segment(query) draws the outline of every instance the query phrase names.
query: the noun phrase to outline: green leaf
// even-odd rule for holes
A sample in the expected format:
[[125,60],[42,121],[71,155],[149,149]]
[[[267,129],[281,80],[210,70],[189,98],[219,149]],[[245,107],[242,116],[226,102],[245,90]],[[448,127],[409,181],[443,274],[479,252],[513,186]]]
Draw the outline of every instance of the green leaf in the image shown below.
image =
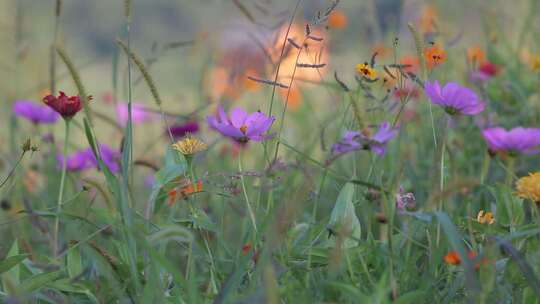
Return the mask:
[[353,199],[355,187],[353,183],[346,183],[339,194],[335,205],[332,211],[328,225],[328,227],[334,234],[330,237],[328,245],[334,247],[337,239],[341,235],[345,238],[342,247],[347,248],[356,247],[361,236],[361,228],[359,220],[356,215],[353,203]]
[[51,282],[57,280],[63,273],[62,269],[58,271],[45,273],[41,273],[33,276],[21,283],[18,288],[21,294],[27,294],[39,289],[45,286]]
[[422,303],[422,301],[426,298],[427,294],[427,292],[422,290],[415,290],[406,293],[400,296],[397,300],[392,303],[397,304],[407,304]]
[[359,289],[352,285],[340,282],[337,282],[333,281],[335,282],[330,282],[326,283],[326,286],[333,289],[338,291],[347,296],[348,298],[356,303],[368,303],[368,297],[359,290]]
[[193,241],[193,237],[192,232],[187,229],[183,227],[176,225],[170,225],[164,227],[160,230],[156,232],[148,237],[148,241],[151,245],[155,245],[163,243],[167,243],[171,241],[183,242],[187,243]]
[[496,222],[506,227],[511,226],[516,226],[521,224],[524,222],[525,216],[522,199],[512,195],[512,189],[505,185],[501,185],[497,187],[488,187],[490,191],[496,200],[497,211],[496,216]]
[[150,198],[150,202],[154,205],[157,212],[167,196],[167,192],[177,185],[173,182],[184,175],[186,171],[187,166],[182,163],[173,163],[171,164],[166,164],[164,168],[160,169],[155,175],[155,181]]
[[77,247],[78,248],[73,248],[68,252],[67,257],[67,270],[70,278],[73,278],[79,275],[83,270],[82,264],[82,260],[79,248]]
[[204,210],[198,208],[194,208],[193,210],[192,217],[192,221],[194,225],[194,227],[199,228],[201,228],[208,231],[217,232],[218,230],[215,224],[211,219],[204,211]]
[[[6,273],[2,274],[2,279],[3,287],[5,291],[9,290],[11,286],[15,286],[19,284],[20,280],[20,268],[17,262],[14,266],[15,267],[10,267],[10,268]],[[12,257],[19,256],[18,239],[15,239],[12,246],[11,247],[6,256],[6,259]]]
[[28,257],[28,254],[22,254],[18,255],[7,257],[7,258],[0,262],[0,274],[5,272],[9,270],[20,263],[21,262],[27,257]]

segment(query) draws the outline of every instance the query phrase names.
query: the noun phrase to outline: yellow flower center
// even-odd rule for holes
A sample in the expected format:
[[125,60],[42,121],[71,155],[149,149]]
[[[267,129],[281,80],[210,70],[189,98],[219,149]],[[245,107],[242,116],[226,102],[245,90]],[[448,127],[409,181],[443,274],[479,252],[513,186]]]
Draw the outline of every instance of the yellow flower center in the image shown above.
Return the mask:
[[239,129],[240,129],[240,131],[244,134],[246,134],[248,127],[246,125],[242,125]]

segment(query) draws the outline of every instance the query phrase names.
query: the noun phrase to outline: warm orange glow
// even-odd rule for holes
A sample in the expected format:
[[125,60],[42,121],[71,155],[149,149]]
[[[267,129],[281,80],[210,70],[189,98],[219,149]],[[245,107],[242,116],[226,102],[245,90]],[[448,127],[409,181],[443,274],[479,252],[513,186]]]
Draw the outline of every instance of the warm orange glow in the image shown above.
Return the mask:
[[298,109],[301,105],[303,100],[301,91],[297,86],[293,86],[290,91],[290,93],[288,93],[288,89],[280,89],[279,92],[283,102],[285,103],[285,102],[287,98],[287,94],[289,94],[288,99],[288,103],[287,108],[292,111],[294,111]]
[[469,62],[480,63],[482,63],[486,58],[485,54],[481,47],[477,46],[474,46],[467,49],[467,58]]
[[328,17],[328,27],[334,29],[342,29],[346,27],[348,22],[348,18],[344,12],[340,10],[333,10]]
[[420,29],[424,32],[435,32],[436,30],[436,21],[438,18],[438,13],[435,7],[434,7],[430,5],[427,5],[423,7],[419,22]]
[[403,70],[405,72],[417,73],[419,65],[419,60],[417,56],[411,55],[404,55],[399,61],[399,63],[403,65],[407,65],[407,67],[404,67]]

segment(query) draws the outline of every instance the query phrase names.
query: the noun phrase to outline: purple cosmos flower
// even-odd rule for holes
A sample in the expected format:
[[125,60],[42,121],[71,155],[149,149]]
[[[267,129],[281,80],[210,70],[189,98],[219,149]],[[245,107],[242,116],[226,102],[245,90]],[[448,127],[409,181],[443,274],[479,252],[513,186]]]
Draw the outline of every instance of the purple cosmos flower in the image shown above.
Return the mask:
[[496,152],[501,151],[512,153],[540,154],[540,128],[526,128],[520,127],[514,128],[509,131],[499,127],[494,128],[489,128],[482,131],[483,136],[487,143],[490,149]]
[[474,91],[468,88],[460,86],[459,84],[453,82],[449,82],[442,88],[438,81],[426,81],[425,86],[425,93],[430,98],[432,103],[443,107],[448,114],[453,115],[457,114],[474,115],[481,113],[485,109],[486,105],[478,96]]
[[[82,150],[77,151],[67,157],[67,170],[72,171],[81,171],[93,168],[100,168],[97,160],[95,157],[91,148],[87,148]],[[99,147],[103,161],[112,173],[117,173],[120,169],[118,161],[120,157],[120,153],[111,149],[111,148],[104,144],[100,144]],[[64,160],[64,156],[60,154],[57,157],[58,166],[61,168]]]
[[193,134],[198,132],[199,130],[199,124],[196,122],[187,122],[183,124],[177,124],[173,125],[170,127],[170,131],[172,135],[175,139],[183,137],[188,133]]
[[231,138],[241,143],[245,143],[251,140],[258,141],[262,141],[272,136],[264,135],[269,130],[275,119],[273,116],[267,116],[260,112],[256,112],[249,114],[240,108],[235,108],[231,110],[229,116],[227,116],[221,104],[218,108],[218,116],[208,116],[207,121],[211,128],[215,129],[223,135]]
[[384,156],[387,142],[389,141],[397,135],[398,129],[391,126],[389,122],[383,122],[379,127],[378,131],[374,135],[370,137],[356,131],[347,131],[339,142],[332,146],[332,153],[335,155],[339,155],[358,150],[364,149],[373,151],[378,155]]
[[61,116],[52,109],[47,106],[38,104],[31,101],[25,100],[19,100],[14,102],[13,109],[13,113],[18,116],[25,118],[31,121],[35,124],[41,123],[44,124],[51,124],[56,122]]
[[[137,124],[152,120],[158,116],[153,113],[147,111],[143,104],[134,102],[132,104],[132,118],[133,124]],[[122,126],[126,126],[128,121],[129,114],[128,113],[128,103],[118,103],[116,107],[116,111],[118,120]]]
[[[119,160],[121,155],[121,153],[112,149],[108,146],[103,144],[100,144],[99,148],[101,153],[101,157],[104,163],[109,169],[110,171],[114,173],[119,172],[120,168],[119,164]],[[91,149],[89,149],[89,152],[93,158],[95,162],[97,168],[97,161],[95,158]]]

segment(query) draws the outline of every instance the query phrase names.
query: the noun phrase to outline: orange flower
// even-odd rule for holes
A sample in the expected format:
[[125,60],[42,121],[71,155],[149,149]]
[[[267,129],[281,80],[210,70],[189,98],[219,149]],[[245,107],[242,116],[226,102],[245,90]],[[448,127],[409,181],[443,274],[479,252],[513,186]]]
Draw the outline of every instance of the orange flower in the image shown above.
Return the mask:
[[191,194],[198,193],[203,191],[203,186],[202,181],[199,180],[194,187],[193,183],[189,182],[189,184],[185,186],[180,189],[180,192],[184,198]]
[[[455,251],[449,251],[448,254],[443,257],[444,261],[448,264],[453,265],[460,265],[462,261],[461,257],[458,255],[460,254]],[[473,251],[469,251],[468,256],[469,260],[475,260],[477,257],[477,253]],[[480,263],[476,263],[474,268],[478,269],[480,267]],[[483,262],[486,263],[485,259]]]
[[43,180],[42,176],[38,171],[31,169],[26,174],[25,178],[23,179],[23,183],[26,189],[29,193],[36,193],[37,190],[42,186],[43,182],[42,180]]
[[443,63],[446,59],[447,55],[445,51],[441,48],[435,45],[432,45],[434,46],[424,48],[424,56],[428,68],[431,69]]
[[241,88],[237,84],[234,77],[233,78],[228,69],[224,67],[214,67],[207,76],[206,82],[210,89],[209,96],[213,101],[218,101],[224,98],[228,99],[233,100],[237,99],[241,94]]
[[459,254],[455,251],[449,251],[447,255],[443,256],[445,257],[443,258],[446,263],[452,265],[459,265],[461,264],[461,260]]
[[346,27],[348,22],[348,19],[346,15],[343,11],[339,10],[333,10],[328,17],[327,22],[329,28],[337,29],[341,29]]
[[[293,47],[281,61],[278,82],[289,85],[293,72],[295,79],[302,81],[302,87],[307,86],[307,83],[318,83],[325,74],[328,68],[327,67],[317,68],[296,68],[298,52],[301,51],[300,55],[298,58],[298,63],[309,64],[328,63],[328,52],[323,43],[327,38],[324,33],[315,27],[311,27],[311,36],[315,37],[322,38],[323,42],[310,39],[305,40],[302,51]],[[276,62],[280,54],[283,41],[285,38],[287,28],[286,26],[279,30],[275,44],[268,52],[274,58]],[[289,101],[288,108],[294,111],[301,105],[302,101],[300,90],[293,87],[301,83],[295,81],[289,97]],[[289,35],[287,37],[300,45],[304,41],[305,35],[305,27],[295,24],[290,29]],[[268,66],[267,79],[274,79],[276,71],[274,65]],[[285,100],[286,92],[280,91],[283,100]]]
[[168,192],[168,205],[170,206],[174,204],[175,203],[178,196],[179,195],[184,199],[188,197],[190,195],[196,193],[202,192],[203,190],[203,185],[202,181],[198,181],[194,187],[192,182],[188,180],[186,184],[182,185],[179,187],[174,188]]
[[383,58],[388,56],[392,54],[392,48],[388,47],[383,43],[378,43],[373,46],[372,51],[371,53],[373,54],[377,53],[377,58]]
[[301,90],[296,86],[294,86],[290,88],[290,93],[288,93],[288,89],[280,89],[279,92],[281,96],[283,102],[284,104],[287,99],[287,94],[289,94],[288,98],[288,102],[287,109],[293,111],[298,110],[302,103],[302,95]]
[[470,63],[471,62],[477,63],[481,63],[486,60],[485,54],[481,47],[479,46],[475,46],[467,49],[467,57]]
[[415,73],[418,69],[419,64],[419,60],[417,56],[411,55],[404,55],[399,61],[400,65],[405,65],[408,67],[404,67],[402,71],[407,72]]
[[488,211],[488,212],[483,211],[485,210],[480,210],[477,215],[477,221],[481,224],[488,224],[490,225],[494,223],[495,221],[493,213]]
[[261,88],[261,84],[248,78],[248,76],[254,77],[257,78],[261,78],[261,74],[260,76],[256,69],[247,69],[245,73],[245,76],[243,80],[243,86],[246,90],[251,91],[257,91]]
[[[293,72],[296,69],[295,76],[296,79],[306,80],[314,82],[320,82],[322,76],[327,72],[327,67],[318,68],[295,68],[299,49],[292,48],[282,60],[278,80],[280,82],[288,85]],[[305,40],[304,47],[298,59],[299,63],[311,64],[324,63],[328,63],[328,50],[323,46],[328,36],[316,27],[310,27],[311,32],[311,36],[323,39],[322,41],[317,41],[310,39]],[[283,42],[286,36],[288,26],[284,26],[279,30],[274,44],[268,52],[273,58],[276,63],[279,58]],[[287,38],[292,40],[299,45],[304,41],[305,35],[305,27],[302,25],[294,24],[291,27]],[[270,70],[268,74],[273,76],[266,78],[274,80],[275,66],[269,66]]]

